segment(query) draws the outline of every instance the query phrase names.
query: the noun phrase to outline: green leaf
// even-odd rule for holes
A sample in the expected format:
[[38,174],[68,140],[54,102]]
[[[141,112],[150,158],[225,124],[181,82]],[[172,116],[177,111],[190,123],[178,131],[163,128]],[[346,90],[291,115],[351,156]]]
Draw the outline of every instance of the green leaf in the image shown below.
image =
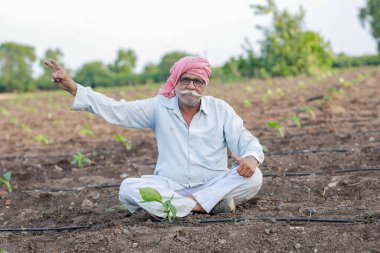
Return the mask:
[[126,141],[124,137],[121,135],[116,135],[115,138],[115,140],[119,142],[123,142]]
[[154,188],[148,187],[144,187],[146,188],[140,188],[139,191],[141,196],[144,201],[148,202],[152,202],[157,201],[155,202],[163,203],[162,197],[160,193],[156,190]]
[[169,206],[170,214],[169,215],[173,218],[177,217],[176,216],[176,213],[177,211],[175,207],[175,206],[170,203]]
[[276,129],[281,127],[281,126],[278,122],[274,122],[270,121],[272,122],[267,122],[267,126],[271,127],[272,128],[276,128]]
[[11,174],[11,173],[9,170],[7,173],[6,171],[3,175],[4,179],[8,182],[10,182]]

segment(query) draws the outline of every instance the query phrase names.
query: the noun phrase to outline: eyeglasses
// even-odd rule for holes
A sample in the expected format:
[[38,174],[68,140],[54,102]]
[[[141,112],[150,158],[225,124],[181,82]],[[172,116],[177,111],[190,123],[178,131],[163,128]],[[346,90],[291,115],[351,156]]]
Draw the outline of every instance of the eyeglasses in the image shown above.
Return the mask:
[[189,85],[191,82],[192,81],[194,86],[197,87],[203,87],[205,83],[204,82],[203,80],[199,79],[194,79],[187,77],[180,77],[179,82],[180,80],[181,85]]

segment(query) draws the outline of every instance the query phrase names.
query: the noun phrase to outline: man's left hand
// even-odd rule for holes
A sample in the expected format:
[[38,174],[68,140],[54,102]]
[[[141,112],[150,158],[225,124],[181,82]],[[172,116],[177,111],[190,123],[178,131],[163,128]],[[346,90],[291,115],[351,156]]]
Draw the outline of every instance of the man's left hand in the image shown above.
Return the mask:
[[239,166],[237,169],[237,171],[240,176],[247,177],[247,178],[252,176],[254,173],[258,164],[257,160],[252,156],[247,156],[249,157],[241,158],[239,162]]

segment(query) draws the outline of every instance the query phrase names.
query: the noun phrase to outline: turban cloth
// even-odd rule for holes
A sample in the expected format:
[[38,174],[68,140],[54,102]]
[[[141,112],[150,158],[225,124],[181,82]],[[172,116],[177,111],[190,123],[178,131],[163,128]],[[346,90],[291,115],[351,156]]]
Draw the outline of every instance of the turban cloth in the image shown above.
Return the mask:
[[170,98],[175,96],[175,87],[179,79],[182,75],[186,73],[198,76],[205,82],[206,86],[208,84],[211,72],[211,66],[207,59],[200,57],[187,56],[187,57],[182,58],[175,63],[170,70],[170,73],[166,83],[159,89],[159,94],[164,96]]

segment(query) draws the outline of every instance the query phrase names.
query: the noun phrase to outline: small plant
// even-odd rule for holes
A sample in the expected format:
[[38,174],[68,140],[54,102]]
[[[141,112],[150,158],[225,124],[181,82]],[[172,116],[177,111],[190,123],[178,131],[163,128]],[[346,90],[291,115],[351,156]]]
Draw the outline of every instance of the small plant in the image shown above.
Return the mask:
[[128,149],[128,151],[132,149],[132,147],[128,140],[127,140],[121,135],[116,135],[115,138],[116,141],[119,142],[121,142],[125,147],[127,151]]
[[248,99],[244,99],[242,102],[245,107],[251,107],[252,105],[251,101]]
[[344,78],[340,78],[339,81],[339,82],[344,88],[348,88],[352,86],[352,83],[348,81],[347,82]]
[[267,126],[269,127],[277,130],[278,134],[281,138],[284,138],[285,136],[285,130],[283,126],[279,123],[278,122],[274,122],[270,121],[272,122],[267,122]]
[[43,135],[37,135],[35,138],[35,140],[39,142],[47,145],[48,143],[49,145],[49,140],[47,136]]
[[31,128],[26,124],[19,124],[18,126],[24,131],[30,133],[31,132]]
[[175,206],[171,204],[171,200],[172,200],[174,195],[168,200],[164,202],[161,195],[158,191],[153,188],[149,187],[144,187],[146,188],[140,188],[139,191],[141,196],[143,200],[141,203],[148,202],[158,202],[162,204],[164,208],[164,211],[169,222],[171,222],[175,219],[176,215],[176,210]]
[[11,113],[7,110],[3,108],[0,108],[0,112],[3,116],[8,117],[12,116],[11,115]]
[[81,129],[80,130],[80,134],[84,136],[89,136],[93,135],[93,132],[91,128],[87,125],[83,125]]
[[9,193],[11,193],[13,190],[11,186],[10,180],[11,178],[11,172],[9,171],[7,172],[5,172],[1,178],[0,176],[0,185],[3,184],[6,188]]
[[315,119],[314,107],[313,106],[305,105],[307,106],[303,106],[301,109],[301,111],[306,113],[311,114],[309,115],[313,118],[311,119]]
[[91,164],[93,162],[83,154],[80,152],[76,152],[73,156],[73,161],[72,159],[71,164],[76,166],[76,167],[81,169],[82,168],[87,165]]
[[299,129],[301,126],[301,121],[299,117],[295,115],[290,115],[292,116],[287,117],[287,120],[289,120],[296,124]]

